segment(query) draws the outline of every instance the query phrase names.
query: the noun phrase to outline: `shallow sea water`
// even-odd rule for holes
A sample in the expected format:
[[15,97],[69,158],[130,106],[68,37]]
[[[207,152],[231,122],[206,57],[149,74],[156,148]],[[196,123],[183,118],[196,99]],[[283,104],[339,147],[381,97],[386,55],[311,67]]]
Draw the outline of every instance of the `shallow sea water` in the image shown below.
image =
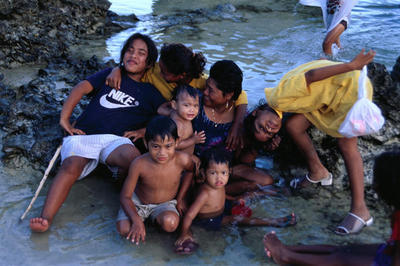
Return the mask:
[[[118,211],[118,188],[101,170],[74,185],[67,200],[54,220],[52,228],[44,234],[31,234],[28,225],[29,218],[39,215],[52,177],[48,180],[33,208],[23,222],[18,221],[34,193],[43,173],[25,166],[17,169],[6,167],[0,161],[0,226],[0,260],[2,265],[76,265],[85,264],[108,265],[198,265],[202,264],[219,265],[271,265],[275,264],[263,253],[262,236],[273,229],[285,244],[316,244],[321,243],[338,244],[383,242],[389,235],[388,209],[378,200],[367,200],[376,222],[373,226],[364,230],[358,235],[346,237],[337,236],[331,232],[349,210],[349,191],[338,191],[332,188],[320,188],[317,196],[306,195],[294,197],[279,196],[261,198],[250,203],[254,216],[265,217],[285,216],[293,211],[298,215],[298,225],[287,228],[257,227],[247,228],[232,226],[224,228],[221,232],[209,232],[194,227],[194,233],[200,245],[199,251],[190,256],[178,256],[172,252],[176,234],[160,233],[157,228],[149,227],[145,244],[136,246],[119,237],[115,228],[115,218]],[[196,51],[202,51],[208,60],[207,70],[213,62],[223,58],[235,60],[244,72],[244,88],[248,94],[250,106],[263,97],[263,88],[275,85],[285,72],[298,65],[321,57],[321,44],[325,33],[320,13],[298,5],[296,1],[267,1],[255,0],[250,3],[257,7],[271,7],[274,11],[266,13],[258,13],[240,10],[236,12],[246,21],[236,22],[231,20],[209,21],[194,25],[180,24],[167,28],[159,16],[173,16],[177,10],[192,10],[198,8],[214,8],[216,1],[187,1],[181,0],[159,1],[130,1],[114,0],[111,9],[121,14],[135,13],[141,21],[132,25],[132,28],[116,34],[103,42],[95,42],[95,48],[88,43],[86,49],[88,58],[94,53],[106,60],[112,58],[117,60],[121,43],[133,32],[140,31],[152,35],[158,46],[166,42],[181,42],[192,47]],[[396,1],[362,1],[352,11],[352,22],[342,37],[343,50],[338,55],[339,60],[350,60],[363,47],[374,48],[377,52],[376,61],[391,69],[400,50],[398,21],[400,12],[400,4]],[[262,158],[258,164],[268,169],[274,165],[273,158]],[[235,5],[250,4],[246,1],[228,1]]]

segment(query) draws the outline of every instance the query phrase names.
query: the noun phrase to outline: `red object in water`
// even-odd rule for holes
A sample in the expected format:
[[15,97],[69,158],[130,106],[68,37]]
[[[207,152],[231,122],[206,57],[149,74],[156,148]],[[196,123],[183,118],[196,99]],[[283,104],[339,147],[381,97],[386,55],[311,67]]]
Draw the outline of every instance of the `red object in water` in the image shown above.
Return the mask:
[[232,209],[231,211],[232,215],[248,217],[248,218],[251,217],[252,213],[252,211],[250,207],[244,205],[246,204],[242,201],[239,205],[235,205]]

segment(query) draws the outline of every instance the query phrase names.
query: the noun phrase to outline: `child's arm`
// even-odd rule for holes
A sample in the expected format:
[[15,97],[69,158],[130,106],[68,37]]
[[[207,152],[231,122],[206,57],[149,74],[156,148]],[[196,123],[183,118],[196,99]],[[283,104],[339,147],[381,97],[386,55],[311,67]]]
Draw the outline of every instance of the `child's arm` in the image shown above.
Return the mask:
[[177,205],[176,207],[180,215],[183,216],[187,209],[186,196],[187,192],[189,189],[192,182],[193,176],[193,172],[185,172],[183,177],[181,183],[177,196],[176,201],[177,199]]
[[184,140],[180,140],[178,146],[177,144],[177,149],[180,150],[182,150],[196,144],[200,143],[204,143],[206,138],[204,131],[199,132],[195,131],[192,136]]
[[351,62],[324,67],[319,68],[310,70],[305,73],[305,78],[308,87],[312,83],[337,75],[351,71],[357,70],[361,70],[365,64],[366,65],[372,61],[376,53],[375,51],[371,50],[367,53],[365,53],[365,49],[362,50]]
[[181,152],[180,155],[180,159],[182,162],[183,168],[185,171],[184,177],[183,178],[179,189],[178,192],[176,200],[177,200],[177,208],[178,212],[182,215],[186,210],[186,204],[185,200],[187,192],[192,182],[193,174],[195,168],[195,164],[193,160],[191,155],[187,154],[188,153]]
[[123,138],[124,137],[129,138],[134,142],[139,139],[144,137],[144,136],[146,132],[146,128],[142,128],[137,130],[132,131],[128,131],[124,132]]
[[208,193],[204,190],[201,190],[200,192],[191,206],[185,215],[183,219],[181,227],[181,231],[178,239],[176,240],[175,245],[179,245],[183,243],[185,240],[189,239],[193,240],[193,236],[190,229],[192,222],[195,218],[201,209],[207,201],[208,197]]
[[120,89],[121,81],[121,71],[119,67],[114,67],[110,74],[108,75],[106,79],[106,83],[105,84],[110,87],[114,89],[119,90]]
[[234,150],[238,148],[243,148],[244,143],[243,138],[243,132],[242,130],[243,126],[243,122],[247,112],[247,104],[241,104],[237,106],[236,105],[234,121],[229,131],[229,133],[226,142],[227,148],[231,150]]
[[69,135],[77,134],[82,135],[86,133],[81,130],[77,129],[72,126],[69,120],[74,108],[79,102],[82,98],[83,96],[89,94],[93,89],[93,85],[92,87],[91,83],[86,80],[84,80],[75,86],[72,90],[70,94],[64,104],[60,115],[60,119],[59,123]]
[[136,187],[140,172],[140,156],[138,159],[133,161],[130,166],[128,175],[125,181],[122,189],[120,195],[120,203],[126,214],[129,218],[132,224],[129,232],[127,235],[127,239],[131,239],[132,242],[138,245],[140,240],[145,242],[145,235],[146,235],[144,223],[137,213],[135,205],[132,200],[132,196]]

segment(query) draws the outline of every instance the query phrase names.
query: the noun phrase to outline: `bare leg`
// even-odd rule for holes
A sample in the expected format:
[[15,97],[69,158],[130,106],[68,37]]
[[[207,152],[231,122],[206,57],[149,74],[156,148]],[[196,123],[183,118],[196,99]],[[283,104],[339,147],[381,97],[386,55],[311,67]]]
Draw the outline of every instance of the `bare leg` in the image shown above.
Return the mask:
[[315,181],[320,180],[328,176],[329,172],[323,165],[320,160],[311,140],[309,136],[306,131],[311,125],[304,115],[300,114],[296,114],[288,119],[286,127],[289,133],[300,150],[304,154],[306,158],[309,170],[310,171],[309,178]]
[[231,215],[229,216],[224,216],[223,219],[222,224],[224,225],[232,223],[236,223],[237,225],[244,226],[266,226],[283,227],[292,226],[296,224],[297,223],[296,218],[296,217],[293,212],[292,214],[284,217],[278,218],[262,218],[250,217],[236,216]]
[[163,212],[159,215],[156,218],[157,223],[159,224],[164,231],[169,232],[174,232],[177,228],[179,224],[179,217],[175,212],[171,211],[167,211]]
[[32,231],[37,232],[43,232],[47,231],[50,226],[55,215],[58,211],[61,206],[64,202],[72,186],[81,174],[85,166],[89,161],[88,159],[81,157],[76,156],[72,156],[64,160],[50,188],[40,217],[30,219],[30,227]]
[[117,221],[116,228],[117,226],[117,230],[121,236],[126,237],[128,234],[131,227],[131,223],[129,219],[125,219],[127,220],[123,220]]
[[[280,265],[292,264],[297,265],[371,265],[373,261],[378,245],[349,246],[343,247],[327,246],[325,245],[303,246],[307,253],[294,252],[290,247],[283,245],[274,233],[269,233],[264,236],[264,246],[268,256],[272,256],[275,262]],[[323,249],[327,251],[327,253],[322,253]],[[312,248],[317,249],[313,252]]]
[[258,190],[258,188],[257,183],[248,181],[234,181],[226,185],[225,190],[226,188],[226,194],[234,196],[240,195],[247,192]]
[[343,25],[339,23],[336,27],[329,32],[328,33],[325,38],[322,45],[324,53],[328,55],[332,55],[332,44],[336,43],[339,48],[341,47],[340,44],[340,35],[344,32],[345,28],[344,25]]
[[233,178],[238,178],[249,181],[253,182],[262,186],[264,186],[269,185],[273,183],[273,179],[270,175],[259,169],[254,168],[244,164],[238,164],[240,165],[235,165],[233,168]]
[[357,138],[339,138],[338,141],[339,148],[341,152],[344,159],[349,178],[351,189],[352,198],[350,211],[365,220],[367,220],[370,218],[370,214],[367,208],[364,197],[364,175],[363,162],[360,154],[358,150],[357,142]]
[[140,153],[138,149],[132,145],[128,144],[125,144],[118,147],[113,151],[112,151],[108,157],[107,156],[106,162],[108,165],[115,166],[119,167],[119,172],[122,177],[126,176],[128,172],[130,164],[136,157],[140,155]]

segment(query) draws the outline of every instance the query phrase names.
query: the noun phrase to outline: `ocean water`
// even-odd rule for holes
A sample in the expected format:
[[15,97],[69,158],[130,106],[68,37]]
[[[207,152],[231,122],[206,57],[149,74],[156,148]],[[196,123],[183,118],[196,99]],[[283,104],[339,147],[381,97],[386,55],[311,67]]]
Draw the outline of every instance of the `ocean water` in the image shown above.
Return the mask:
[[[31,234],[28,225],[29,218],[39,215],[52,177],[48,180],[34,206],[24,221],[18,221],[34,193],[43,173],[27,166],[22,160],[20,168],[14,169],[0,165],[0,229],[0,265],[79,265],[83,264],[112,265],[274,265],[273,261],[265,256],[261,238],[267,232],[275,230],[285,244],[314,244],[321,243],[338,244],[383,242],[389,235],[388,211],[379,200],[371,200],[367,203],[376,222],[373,226],[364,230],[360,234],[348,237],[337,236],[331,232],[349,210],[349,191],[336,191],[329,188],[320,189],[324,192],[318,197],[266,197],[250,202],[255,217],[276,217],[295,212],[298,217],[298,225],[289,228],[255,227],[249,228],[230,226],[216,233],[194,228],[194,234],[200,245],[199,249],[193,256],[179,256],[173,253],[173,243],[178,235],[161,233],[156,228],[148,227],[146,243],[139,246],[134,245],[118,236],[115,227],[115,218],[118,211],[118,187],[102,174],[96,173],[73,186],[68,198],[55,218],[51,229],[43,234]],[[146,0],[134,1],[112,0],[111,10],[121,15],[136,14],[141,21],[133,23],[131,28],[117,33],[105,40],[85,48],[89,57],[94,53],[101,56],[106,60],[113,59],[117,61],[121,44],[131,34],[138,31],[151,35],[159,47],[164,43],[181,42],[204,54],[208,60],[207,69],[216,61],[224,58],[235,60],[244,72],[244,88],[248,94],[250,106],[264,97],[263,88],[275,85],[286,72],[296,66],[322,56],[321,45],[325,32],[320,11],[316,8],[300,6],[295,0],[260,0],[246,1],[236,0],[221,2],[207,0],[201,1],[169,0],[150,1]],[[377,53],[375,61],[384,64],[390,71],[400,53],[399,28],[400,1],[384,1],[360,0],[352,12],[352,20],[348,29],[341,36],[342,47],[336,59],[343,61],[351,60],[363,47],[376,49]],[[230,3],[240,8],[233,13],[234,19],[215,18],[197,23],[182,23],[186,15],[195,9],[215,10],[217,4]],[[273,158],[259,159],[259,165],[267,169],[273,166]],[[253,12],[267,9],[271,8],[271,12]]]

